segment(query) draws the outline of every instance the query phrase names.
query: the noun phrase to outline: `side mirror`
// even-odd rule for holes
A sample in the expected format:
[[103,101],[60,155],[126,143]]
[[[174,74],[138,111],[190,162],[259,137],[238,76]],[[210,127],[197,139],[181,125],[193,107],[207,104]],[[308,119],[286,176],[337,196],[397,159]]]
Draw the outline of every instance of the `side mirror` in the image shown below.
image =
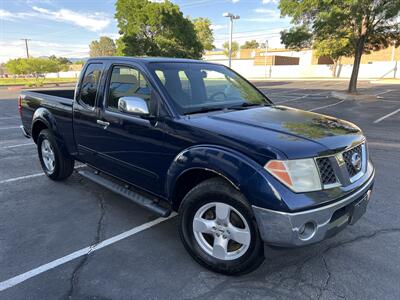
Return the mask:
[[121,97],[118,101],[118,110],[125,113],[139,115],[144,116],[148,116],[149,114],[149,110],[147,104],[147,103],[144,99],[137,97],[131,96],[127,97]]

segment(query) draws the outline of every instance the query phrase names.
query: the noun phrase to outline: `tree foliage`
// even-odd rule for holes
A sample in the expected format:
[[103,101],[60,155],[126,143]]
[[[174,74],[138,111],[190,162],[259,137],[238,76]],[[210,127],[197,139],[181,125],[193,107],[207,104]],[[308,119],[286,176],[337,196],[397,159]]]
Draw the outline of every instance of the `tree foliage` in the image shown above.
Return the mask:
[[[234,41],[232,43],[232,57],[235,57],[237,54],[239,50],[239,46],[238,42]],[[225,56],[229,56],[229,42],[225,42],[223,45],[223,52]]]
[[298,27],[293,27],[288,30],[283,30],[281,33],[281,40],[282,44],[284,44],[286,48],[296,50],[298,51],[309,48],[312,46],[312,39],[313,37],[309,30],[306,26],[296,26]]
[[113,40],[113,39],[110,38],[106,36],[102,36],[98,39],[100,40],[95,40],[91,42],[89,46],[90,50],[90,57],[109,56],[114,56],[116,53],[116,46]]
[[244,49],[257,49],[261,46],[260,45],[256,40],[250,40],[252,41],[247,41],[239,48]]
[[9,73],[14,74],[20,75],[33,74],[37,77],[42,74],[54,72],[58,72],[59,67],[59,63],[55,60],[47,58],[36,58],[30,57],[32,58],[23,58],[13,59],[9,60],[6,64],[6,68]]
[[56,70],[56,72],[67,71],[68,71],[69,67],[72,63],[71,62],[68,58],[62,57],[56,57],[55,55],[51,55],[49,58],[49,59],[54,61],[57,65]]
[[[282,41],[288,46],[292,45],[306,45],[310,40],[320,52],[325,52],[330,49],[331,55],[338,56],[354,56],[354,61],[352,74],[349,85],[349,92],[356,92],[357,82],[362,53],[367,53],[372,50],[378,50],[387,47],[394,41],[400,38],[400,27],[398,18],[400,9],[400,0],[281,0],[279,6],[282,16],[288,16],[292,18],[292,22],[295,26],[292,30],[282,32],[281,37]],[[336,49],[331,49],[333,45]]]
[[193,22],[197,37],[203,46],[204,50],[211,50],[215,48],[213,44],[214,42],[214,38],[213,33],[211,29],[211,22],[209,19],[200,17],[195,19],[194,18]]
[[189,19],[184,17],[178,6],[167,0],[163,2],[153,2],[146,0],[118,0],[116,3],[116,17],[121,38],[117,42],[117,48],[118,54],[132,56],[165,56],[170,57],[193,58],[199,59],[202,56],[203,46],[197,37],[194,25]]

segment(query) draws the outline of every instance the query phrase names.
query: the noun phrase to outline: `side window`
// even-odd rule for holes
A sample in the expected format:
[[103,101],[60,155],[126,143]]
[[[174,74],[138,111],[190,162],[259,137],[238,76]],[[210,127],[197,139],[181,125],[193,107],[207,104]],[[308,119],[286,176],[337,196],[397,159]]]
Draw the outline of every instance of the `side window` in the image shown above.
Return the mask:
[[185,72],[183,71],[179,71],[178,74],[181,82],[182,90],[185,93],[190,97],[191,93],[191,88],[190,81]]
[[102,68],[102,64],[90,64],[86,70],[81,84],[80,93],[80,101],[86,105],[90,107],[94,107],[95,105],[96,97],[99,83],[101,76]]
[[112,71],[107,100],[107,108],[111,110],[118,110],[118,102],[119,98],[127,96],[132,96],[139,97],[149,102],[151,92],[150,87],[147,81],[140,71],[134,68],[122,66],[115,66]]

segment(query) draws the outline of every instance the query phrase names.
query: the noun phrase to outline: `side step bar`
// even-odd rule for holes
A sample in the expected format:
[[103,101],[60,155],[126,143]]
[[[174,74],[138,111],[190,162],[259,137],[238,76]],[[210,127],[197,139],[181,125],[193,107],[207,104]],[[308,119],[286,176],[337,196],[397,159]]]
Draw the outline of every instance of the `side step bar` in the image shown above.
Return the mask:
[[110,190],[128,199],[137,204],[146,208],[159,215],[163,217],[167,217],[171,214],[171,210],[163,207],[154,201],[139,194],[125,187],[105,178],[100,176],[98,172],[93,172],[82,170],[77,172],[82,176]]

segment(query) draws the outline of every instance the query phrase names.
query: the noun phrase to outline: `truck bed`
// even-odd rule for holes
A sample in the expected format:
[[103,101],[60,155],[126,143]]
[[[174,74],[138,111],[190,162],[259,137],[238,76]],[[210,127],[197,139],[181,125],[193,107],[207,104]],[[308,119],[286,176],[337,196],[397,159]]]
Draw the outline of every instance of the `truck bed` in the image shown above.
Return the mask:
[[41,107],[50,110],[55,118],[59,128],[59,133],[70,138],[72,137],[72,109],[74,97],[74,89],[43,89],[41,90],[27,90],[22,92],[23,101],[22,102],[21,115],[22,123],[27,133],[30,135],[32,134],[31,130],[33,115],[36,110]]
[[73,100],[74,98],[74,89],[49,89],[45,90],[38,90],[28,91],[31,93],[44,94],[52,96],[54,96],[62,98],[67,98]]

